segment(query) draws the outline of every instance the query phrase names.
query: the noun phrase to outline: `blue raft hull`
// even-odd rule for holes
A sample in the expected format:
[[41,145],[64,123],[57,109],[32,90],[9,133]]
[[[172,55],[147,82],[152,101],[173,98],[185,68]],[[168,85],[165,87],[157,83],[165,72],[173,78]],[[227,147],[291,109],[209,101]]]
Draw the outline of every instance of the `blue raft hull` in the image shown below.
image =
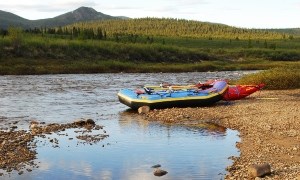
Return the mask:
[[189,107],[208,106],[213,104],[223,99],[223,95],[228,88],[227,82],[223,81],[217,81],[213,87],[205,90],[201,90],[189,89],[172,91],[156,91],[149,94],[146,93],[142,94],[137,94],[134,90],[130,89],[123,89],[119,91],[118,96],[120,102],[128,106],[133,109],[137,109],[142,106],[148,106],[152,109],[157,109],[177,107]]

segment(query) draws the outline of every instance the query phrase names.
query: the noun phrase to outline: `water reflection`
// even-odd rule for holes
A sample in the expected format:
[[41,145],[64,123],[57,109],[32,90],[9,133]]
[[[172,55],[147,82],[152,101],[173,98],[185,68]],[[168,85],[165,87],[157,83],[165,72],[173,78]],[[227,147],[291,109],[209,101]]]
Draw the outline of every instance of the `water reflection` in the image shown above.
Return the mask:
[[[224,168],[232,162],[226,158],[238,154],[234,144],[238,141],[237,132],[210,124],[201,124],[197,127],[180,126],[176,125],[172,126],[163,125],[159,123],[146,121],[140,116],[127,110],[127,107],[119,103],[116,94],[121,88],[138,87],[149,83],[158,84],[162,81],[175,84],[180,83],[191,83],[205,80],[209,78],[236,78],[248,72],[216,72],[212,73],[183,73],[135,74],[112,74],[58,75],[28,76],[0,76],[0,128],[10,126],[10,122],[17,121],[18,128],[28,128],[28,122],[34,119],[45,123],[67,123],[82,118],[92,118],[97,124],[104,125],[109,137],[93,145],[80,143],[75,139],[76,134],[73,129],[67,130],[68,136],[60,136],[56,133],[49,135],[44,139],[40,139],[41,143],[37,148],[37,162],[40,167],[30,172],[25,172],[21,176],[14,172],[3,178],[21,179],[157,179],[153,174],[152,165],[161,164],[163,168],[170,173],[158,179],[221,179],[226,172]],[[59,139],[59,147],[55,148],[48,142],[48,137]]]
[[[77,134],[74,129],[69,129],[63,132],[64,136],[56,133],[49,135],[44,138],[36,139],[40,142],[37,149],[38,155],[39,168],[29,173],[25,173],[21,178],[28,179],[132,179],[158,179],[153,174],[152,165],[161,164],[163,169],[168,171],[167,175],[159,178],[162,179],[221,179],[225,173],[225,168],[231,162],[226,158],[235,154],[234,142],[237,140],[236,131],[228,130],[212,125],[199,127],[169,126],[163,125],[158,123],[145,121],[142,117],[129,111],[124,111],[119,113],[119,118],[115,120],[103,121],[106,130],[110,132],[110,137],[94,145],[84,144],[79,143],[75,138]],[[55,148],[47,141],[54,138],[59,139],[59,148]],[[13,174],[12,177],[17,178],[18,176]]]

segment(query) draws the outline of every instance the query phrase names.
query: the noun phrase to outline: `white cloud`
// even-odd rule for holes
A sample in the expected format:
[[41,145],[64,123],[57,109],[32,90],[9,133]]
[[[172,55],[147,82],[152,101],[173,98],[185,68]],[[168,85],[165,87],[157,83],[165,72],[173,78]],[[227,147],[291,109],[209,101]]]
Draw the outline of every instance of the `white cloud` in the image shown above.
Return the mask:
[[92,7],[96,5],[95,1],[89,0],[75,0],[77,1],[65,0],[63,1],[59,0],[51,1],[47,0],[41,1],[37,0],[33,0],[24,2],[20,1],[12,0],[11,1],[1,2],[0,5],[1,9],[4,9],[14,11],[19,11],[19,10],[23,11],[27,11],[48,12],[59,12],[63,11],[65,12],[73,10],[82,6]]
[[[0,1],[0,9],[6,11],[13,13],[28,19],[36,19],[51,18],[76,9],[82,6],[91,7],[100,12],[114,16],[126,16],[134,18],[147,17],[165,17],[186,19],[202,21],[207,21],[232,25],[243,27],[256,27],[265,25],[271,27],[299,27],[298,18],[299,20],[300,0],[289,0],[284,2],[281,0],[266,0],[262,1],[256,0],[248,1],[234,0],[143,0],[128,0],[124,1],[116,0],[110,0],[108,1],[100,0],[29,0],[25,1],[15,0]],[[269,17],[272,19],[267,19],[262,17]],[[282,20],[280,23],[278,19]]]

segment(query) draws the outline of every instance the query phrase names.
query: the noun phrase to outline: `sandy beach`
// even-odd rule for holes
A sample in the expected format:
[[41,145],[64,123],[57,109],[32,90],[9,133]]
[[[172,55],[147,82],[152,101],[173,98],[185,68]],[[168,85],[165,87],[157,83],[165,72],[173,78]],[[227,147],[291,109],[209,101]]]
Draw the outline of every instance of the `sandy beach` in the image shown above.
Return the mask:
[[[241,141],[235,144],[240,151],[240,157],[228,157],[234,161],[233,165],[226,168],[228,172],[224,179],[290,179],[300,180],[300,89],[293,90],[269,91],[265,90],[257,92],[242,100],[227,102],[221,102],[210,107],[188,108],[176,108],[150,111],[146,116],[149,121],[160,121],[163,123],[168,123],[197,126],[206,123],[215,123],[230,129],[239,130]],[[248,168],[252,165],[257,164],[262,164],[267,162],[271,167],[271,174],[263,177],[258,177],[254,178],[249,176]]]

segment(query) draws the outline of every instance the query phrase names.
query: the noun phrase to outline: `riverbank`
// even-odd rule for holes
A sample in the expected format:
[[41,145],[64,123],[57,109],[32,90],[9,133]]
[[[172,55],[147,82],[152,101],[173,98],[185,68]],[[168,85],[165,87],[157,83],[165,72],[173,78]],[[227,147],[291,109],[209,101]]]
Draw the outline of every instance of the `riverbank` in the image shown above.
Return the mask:
[[165,72],[163,73],[172,72],[176,73],[183,72],[196,72],[219,71],[251,70],[262,70],[276,68],[274,67],[291,68],[300,67],[300,61],[270,61],[261,59],[245,60],[231,60],[227,61],[217,60],[193,62],[157,62],[137,61],[115,60],[77,59],[58,59],[36,58],[18,58],[10,57],[8,58],[0,59],[0,75],[30,75],[53,74],[83,74],[106,73],[158,73]]
[[176,108],[152,111],[147,115],[147,119],[153,121],[161,121],[162,123],[181,124],[185,125],[200,126],[204,123],[215,123],[224,127],[240,131],[241,142],[237,142],[236,145],[240,151],[240,157],[230,157],[234,162],[232,166],[227,167],[228,173],[224,179],[249,179],[248,174],[248,167],[254,164],[270,163],[272,174],[262,179],[295,179],[300,178],[300,123],[300,89],[295,90],[265,91],[258,92],[245,99],[231,102],[221,102],[211,107],[195,108],[184,108],[178,109]]
[[[74,129],[76,133],[76,137],[70,137],[69,140],[76,140],[77,143],[90,144],[90,145],[95,144],[109,136],[103,128],[103,126],[97,125],[95,123],[92,119],[80,119],[73,122],[74,123],[60,124],[56,123],[46,124],[43,122],[38,122],[34,120],[30,122],[29,130],[20,130],[17,125],[19,121],[8,122],[0,120],[0,176],[6,176],[13,172],[15,172],[20,175],[27,171],[30,172],[34,169],[39,168],[39,163],[36,161],[38,141],[34,139],[39,138],[44,138],[44,142],[51,143],[53,148],[60,148],[60,140],[56,138],[51,138],[47,137],[47,135],[55,133],[61,136],[68,136],[68,134],[63,132],[68,129]],[[99,134],[94,134],[92,133],[103,131],[105,133]]]

